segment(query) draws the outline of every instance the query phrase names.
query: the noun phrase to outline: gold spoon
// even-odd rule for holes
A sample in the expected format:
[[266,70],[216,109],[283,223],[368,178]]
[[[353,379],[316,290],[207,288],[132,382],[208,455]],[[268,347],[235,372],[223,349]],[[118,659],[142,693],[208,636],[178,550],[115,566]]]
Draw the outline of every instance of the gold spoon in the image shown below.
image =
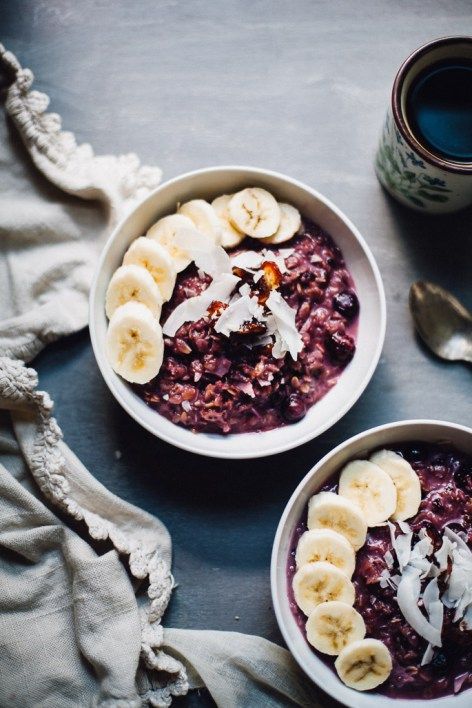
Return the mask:
[[448,291],[433,283],[417,281],[410,287],[409,304],[416,328],[420,336],[427,346],[438,356],[447,360],[462,360],[472,363],[472,314]]

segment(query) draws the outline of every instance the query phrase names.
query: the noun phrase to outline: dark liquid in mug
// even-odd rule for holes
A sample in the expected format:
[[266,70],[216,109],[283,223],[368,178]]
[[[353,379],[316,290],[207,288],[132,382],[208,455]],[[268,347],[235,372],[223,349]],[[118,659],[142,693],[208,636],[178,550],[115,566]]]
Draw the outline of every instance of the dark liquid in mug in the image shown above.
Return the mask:
[[413,82],[407,97],[406,110],[411,129],[417,140],[432,152],[451,161],[460,162],[472,162],[472,61],[458,58],[436,63],[426,68]]

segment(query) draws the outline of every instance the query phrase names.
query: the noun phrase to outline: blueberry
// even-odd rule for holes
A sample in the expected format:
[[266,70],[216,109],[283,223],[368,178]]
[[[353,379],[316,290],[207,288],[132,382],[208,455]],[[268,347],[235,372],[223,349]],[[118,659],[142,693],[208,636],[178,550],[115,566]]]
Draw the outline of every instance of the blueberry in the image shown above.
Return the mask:
[[450,466],[453,472],[454,480],[459,488],[463,489],[467,494],[472,494],[472,464],[468,463],[468,461],[455,459]]
[[300,284],[304,285],[308,285],[312,282],[315,277],[314,273],[310,271],[305,271],[300,275],[299,280]]
[[328,334],[325,341],[327,349],[332,359],[340,363],[348,363],[353,358],[355,351],[355,344],[353,338],[346,334],[342,334],[341,332],[333,332],[335,333]]
[[448,667],[448,661],[446,655],[442,652],[438,652],[431,662],[434,669],[440,673],[446,672]]
[[351,291],[342,291],[334,296],[333,301],[333,305],[334,309],[349,320],[355,319],[359,311],[359,302],[356,294]]
[[292,394],[282,402],[282,413],[285,419],[289,422],[296,422],[300,420],[305,416],[306,412],[306,408],[305,404],[301,398],[296,394]]

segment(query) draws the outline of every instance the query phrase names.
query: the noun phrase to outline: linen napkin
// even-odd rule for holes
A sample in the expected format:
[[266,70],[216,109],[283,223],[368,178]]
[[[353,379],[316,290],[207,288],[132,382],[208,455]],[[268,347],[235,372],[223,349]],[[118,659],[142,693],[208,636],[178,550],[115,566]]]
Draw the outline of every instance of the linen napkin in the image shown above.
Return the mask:
[[[174,696],[184,696],[190,688],[207,687],[218,707],[319,705],[319,695],[286,650],[256,636],[208,630],[163,629],[161,621],[172,591],[171,539],[160,520],[112,495],[91,475],[64,442],[48,394],[37,390],[37,372],[25,365],[49,342],[86,326],[88,291],[98,250],[112,225],[160,182],[160,169],[142,166],[136,156],[95,156],[90,145],[77,146],[73,133],[62,131],[60,117],[47,111],[48,96],[31,89],[34,75],[0,44],[0,69],[4,74],[6,119],[1,124],[0,266],[0,588],[0,705],[10,708],[88,706],[131,708],[143,705],[169,706]],[[27,150],[18,145],[17,134]]]

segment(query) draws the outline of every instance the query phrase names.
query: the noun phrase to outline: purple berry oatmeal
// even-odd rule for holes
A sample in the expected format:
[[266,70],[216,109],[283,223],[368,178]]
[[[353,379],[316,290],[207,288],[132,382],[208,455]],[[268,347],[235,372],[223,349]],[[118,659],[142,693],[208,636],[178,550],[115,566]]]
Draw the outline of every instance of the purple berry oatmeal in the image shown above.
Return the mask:
[[[283,272],[271,261],[262,263],[263,276],[256,283],[251,273],[242,268],[234,268],[232,272],[242,279],[235,288],[246,282],[263,306],[270,291],[276,289],[294,312],[296,329],[301,337],[302,348],[295,361],[288,352],[278,359],[273,354],[273,344],[264,339],[265,327],[255,320],[246,322],[238,331],[226,336],[215,330],[215,317],[228,305],[213,301],[205,316],[196,321],[183,323],[172,337],[165,337],[164,360],[159,374],[147,384],[134,387],[147,404],[174,423],[198,432],[202,431],[221,434],[264,431],[296,422],[335,385],[340,375],[354,355],[359,305],[352,278],[345,265],[342,254],[331,238],[312,222],[305,220],[301,232],[284,245],[290,247],[290,252],[262,244],[260,240],[246,238],[244,248],[231,252],[231,257],[249,251],[258,253],[265,249],[278,258],[281,253],[285,264]],[[211,278],[191,264],[187,269],[178,275],[172,299],[163,310],[162,323],[186,299],[197,296],[209,286]]]
[[[376,690],[392,698],[431,699],[464,691],[472,687],[472,628],[466,621],[455,618],[455,608],[445,606],[441,637],[443,645],[434,649],[426,664],[422,666],[428,642],[413,629],[402,614],[396,599],[397,589],[392,585],[380,582],[384,573],[399,573],[396,560],[394,569],[387,564],[387,557],[394,551],[389,527],[381,526],[368,529],[366,543],[357,553],[355,570],[353,576],[356,598],[354,606],[364,619],[368,636],[382,641],[389,649],[393,662],[393,669],[388,679]],[[396,445],[392,449],[410,463],[420,480],[422,500],[417,514],[407,522],[413,535],[412,546],[427,533],[435,553],[442,547],[446,526],[472,549],[472,459],[449,445],[414,444]],[[287,566],[288,588],[291,609],[299,627],[305,636],[306,617],[296,605],[291,583],[295,574],[295,553],[299,538],[307,529],[305,516],[295,530]],[[438,586],[443,599],[451,576],[451,559],[447,556],[447,567],[438,576]],[[335,474],[320,491],[337,492],[339,474]],[[334,659],[313,649],[319,658],[334,668]],[[422,591],[428,581],[422,580]]]

